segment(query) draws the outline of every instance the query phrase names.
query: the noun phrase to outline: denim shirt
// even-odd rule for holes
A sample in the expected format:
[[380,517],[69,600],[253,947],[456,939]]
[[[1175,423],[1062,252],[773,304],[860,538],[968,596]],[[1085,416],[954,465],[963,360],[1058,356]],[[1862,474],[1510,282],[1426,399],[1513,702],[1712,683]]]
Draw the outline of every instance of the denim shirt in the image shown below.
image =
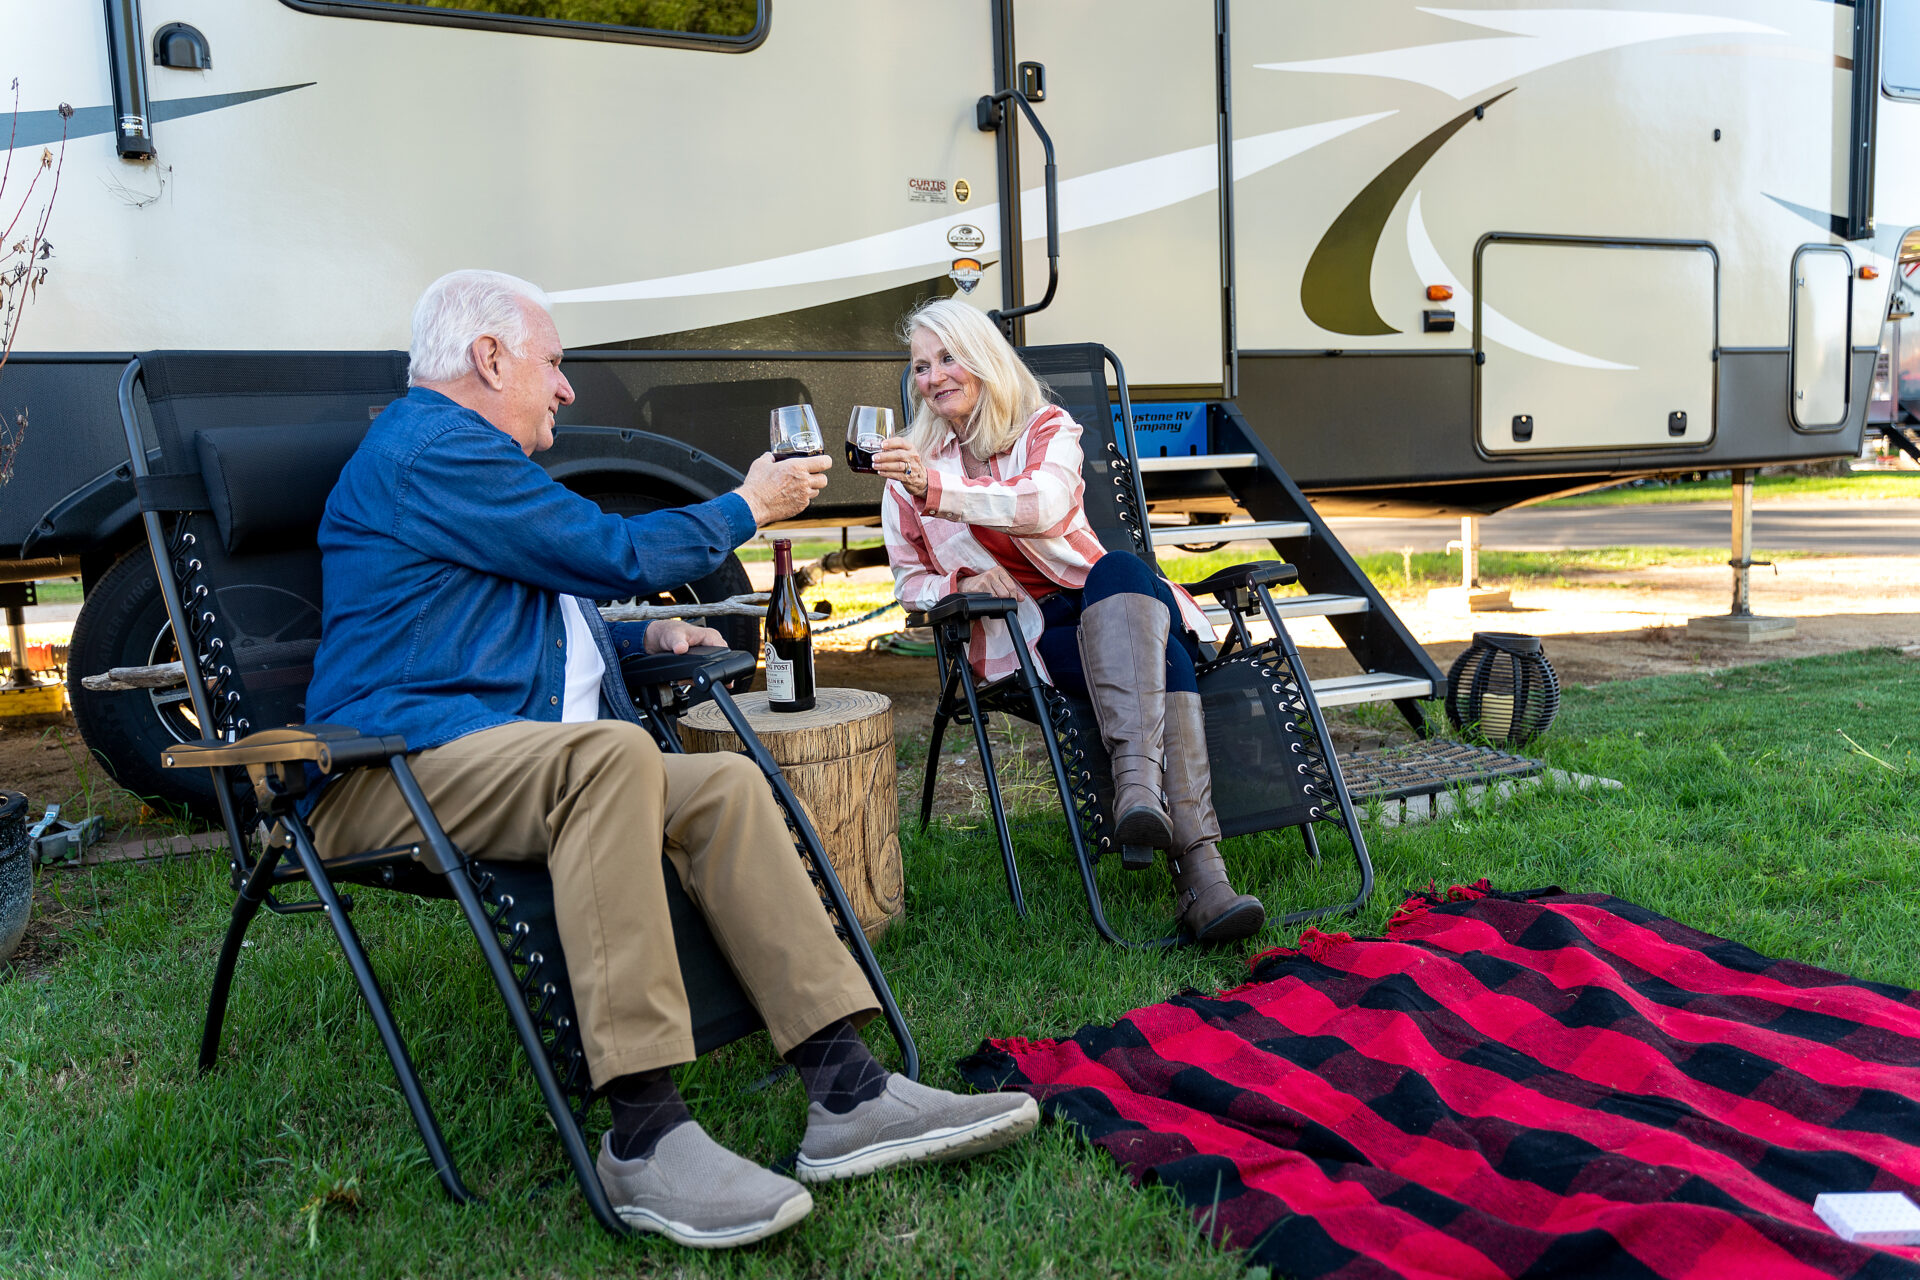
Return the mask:
[[647,594],[707,576],[757,530],[747,502],[732,492],[705,503],[628,517],[607,514],[548,475],[507,433],[437,392],[417,387],[385,409],[345,467],[329,498],[319,533],[324,590],[322,633],[306,707],[309,721],[347,725],[369,735],[399,734],[411,750],[435,747],[477,731],[519,720],[560,721],[565,681],[565,632],[558,596],[577,595],[606,665],[602,712],[635,719],[621,679],[619,655],[640,652],[642,624],[605,624],[591,601]]

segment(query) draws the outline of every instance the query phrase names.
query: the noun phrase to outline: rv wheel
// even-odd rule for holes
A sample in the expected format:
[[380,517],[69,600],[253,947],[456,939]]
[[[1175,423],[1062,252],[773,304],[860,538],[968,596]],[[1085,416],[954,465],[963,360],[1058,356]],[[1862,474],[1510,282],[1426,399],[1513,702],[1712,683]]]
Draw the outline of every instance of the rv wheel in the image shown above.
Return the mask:
[[[748,576],[737,555],[730,555],[717,571],[703,578],[632,603],[693,603],[717,601],[753,591]],[[760,620],[756,617],[729,616],[710,619],[707,624],[719,631],[730,648],[758,655],[760,647]],[[627,493],[595,493],[587,495],[605,511],[624,516],[648,513],[672,505],[641,494]],[[729,684],[733,692],[742,693],[751,687],[754,673],[750,672]]]
[[180,659],[149,554],[142,544],[125,553],[89,590],[73,631],[68,662],[68,692],[76,723],[87,746],[119,785],[140,796],[190,808],[201,816],[218,822],[217,805],[209,776],[200,770],[165,770],[158,765],[161,750],[201,736],[184,683],[173,688],[99,693],[83,689],[81,679],[114,667],[156,665]]

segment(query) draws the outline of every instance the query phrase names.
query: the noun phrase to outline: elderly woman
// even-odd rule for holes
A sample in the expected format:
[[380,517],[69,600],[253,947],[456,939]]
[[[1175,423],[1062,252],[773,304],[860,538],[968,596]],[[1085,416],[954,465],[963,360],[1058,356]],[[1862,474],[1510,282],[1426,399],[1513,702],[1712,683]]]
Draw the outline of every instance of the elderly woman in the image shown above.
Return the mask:
[[[1054,405],[991,320],[955,298],[920,306],[902,322],[912,361],[911,424],[876,455],[876,471],[889,481],[881,510],[899,601],[923,610],[953,592],[979,592],[1014,598],[1032,659],[1050,684],[1091,702],[1113,769],[1113,812],[1120,843],[1167,848],[1182,930],[1195,942],[1223,942],[1256,933],[1266,919],[1260,901],[1231,887],[1220,854],[1195,664],[1199,651],[1194,631],[1208,624],[1198,605],[1131,554],[1105,552],[1085,518],[1080,425]],[[967,657],[983,680],[1018,669],[1008,627],[995,619],[976,626]]]

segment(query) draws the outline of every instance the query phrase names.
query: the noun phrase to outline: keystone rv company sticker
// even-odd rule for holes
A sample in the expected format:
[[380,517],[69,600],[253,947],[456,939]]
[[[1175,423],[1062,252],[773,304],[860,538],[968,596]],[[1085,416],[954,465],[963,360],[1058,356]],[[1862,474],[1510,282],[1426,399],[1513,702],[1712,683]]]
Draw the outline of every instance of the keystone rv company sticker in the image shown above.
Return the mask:
[[947,242],[956,252],[971,253],[980,249],[984,244],[984,234],[979,228],[970,224],[958,224],[945,233]]
[[967,203],[970,198],[971,190],[970,185],[964,178],[955,182],[952,189],[955,200],[961,204]]
[[982,276],[981,263],[976,259],[964,257],[952,261],[949,277],[963,293],[970,294],[978,284]]
[[949,184],[944,179],[926,178],[909,178],[909,202],[922,203],[947,203],[949,199]]

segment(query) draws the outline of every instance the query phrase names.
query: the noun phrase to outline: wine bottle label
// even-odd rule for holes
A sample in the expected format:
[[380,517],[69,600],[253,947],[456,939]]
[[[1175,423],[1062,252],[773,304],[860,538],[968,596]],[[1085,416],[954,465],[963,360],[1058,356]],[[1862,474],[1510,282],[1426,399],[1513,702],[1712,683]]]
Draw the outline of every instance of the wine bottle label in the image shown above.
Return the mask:
[[789,702],[795,699],[795,674],[793,662],[783,660],[778,656],[772,643],[768,641],[764,648],[764,656],[768,699],[773,702]]

